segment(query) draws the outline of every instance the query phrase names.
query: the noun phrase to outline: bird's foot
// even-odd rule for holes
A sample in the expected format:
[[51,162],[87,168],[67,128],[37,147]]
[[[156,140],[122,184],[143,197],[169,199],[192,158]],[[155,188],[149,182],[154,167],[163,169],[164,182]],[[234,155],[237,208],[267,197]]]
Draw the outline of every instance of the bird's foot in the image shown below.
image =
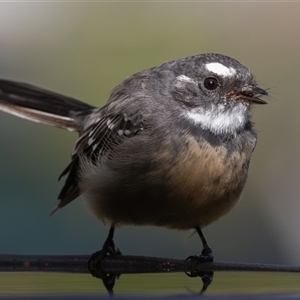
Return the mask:
[[[212,262],[213,262],[214,258],[213,252],[211,248],[207,245],[205,245],[201,253],[201,255],[197,256],[190,256],[185,260],[191,262],[196,265],[203,263]],[[201,271],[193,270],[189,273],[185,272],[187,276],[192,277],[199,277],[202,279],[203,285],[202,289],[200,293],[201,294],[205,292],[210,284],[212,283],[214,274],[212,271]]]
[[193,256],[189,256],[185,261],[189,261],[196,264],[201,263],[209,262],[213,262],[214,261],[214,257],[212,249],[208,246],[205,246],[202,251],[201,254],[202,255],[196,256],[198,255]]
[[108,256],[122,255],[121,251],[116,247],[112,239],[108,239],[104,244],[101,250],[94,253],[92,255],[88,262],[88,268],[92,276],[98,278],[102,279],[103,283],[107,289],[110,294],[112,294],[112,290],[115,283],[115,280],[119,278],[120,274],[108,274],[102,271],[101,267],[101,263],[104,258]]
[[107,256],[109,256],[122,255],[121,251],[116,247],[113,240],[106,240],[101,250],[94,253],[92,255],[88,262],[89,268],[92,264],[98,266],[100,265],[102,260]]

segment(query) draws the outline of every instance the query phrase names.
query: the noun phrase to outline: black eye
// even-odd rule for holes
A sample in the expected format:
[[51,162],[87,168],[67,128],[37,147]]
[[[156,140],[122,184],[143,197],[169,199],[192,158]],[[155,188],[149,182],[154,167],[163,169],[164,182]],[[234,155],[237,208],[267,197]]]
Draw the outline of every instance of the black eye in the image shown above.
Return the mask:
[[218,88],[219,86],[218,80],[216,78],[212,77],[209,77],[205,79],[204,82],[204,87],[209,90],[214,90]]

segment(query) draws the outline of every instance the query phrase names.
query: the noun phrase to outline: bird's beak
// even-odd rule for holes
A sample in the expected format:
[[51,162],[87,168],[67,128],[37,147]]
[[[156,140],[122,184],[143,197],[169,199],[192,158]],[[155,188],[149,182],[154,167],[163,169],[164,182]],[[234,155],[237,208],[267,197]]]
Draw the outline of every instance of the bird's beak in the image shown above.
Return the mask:
[[265,90],[256,86],[251,86],[246,88],[241,91],[236,91],[229,93],[231,94],[230,97],[235,100],[241,102],[245,102],[251,104],[267,104],[267,102],[266,101],[259,98],[261,96],[267,96],[268,94],[269,93]]

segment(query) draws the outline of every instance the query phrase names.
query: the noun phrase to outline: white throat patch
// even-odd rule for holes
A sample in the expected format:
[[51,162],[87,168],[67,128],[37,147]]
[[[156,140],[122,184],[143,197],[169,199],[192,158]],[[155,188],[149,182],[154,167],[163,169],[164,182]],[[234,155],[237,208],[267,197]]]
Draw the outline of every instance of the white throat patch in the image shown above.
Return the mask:
[[229,68],[220,63],[214,62],[216,63],[209,63],[205,65],[206,69],[220,76],[227,77],[232,77],[236,74],[236,70],[234,68],[230,67]]
[[204,109],[200,107],[195,108],[191,110],[185,112],[184,117],[188,119],[197,125],[199,124],[203,129],[208,130],[217,135],[227,133],[235,134],[239,129],[243,128],[248,119],[247,109],[248,111],[247,104],[239,103],[230,108],[221,104],[213,106],[209,109]]

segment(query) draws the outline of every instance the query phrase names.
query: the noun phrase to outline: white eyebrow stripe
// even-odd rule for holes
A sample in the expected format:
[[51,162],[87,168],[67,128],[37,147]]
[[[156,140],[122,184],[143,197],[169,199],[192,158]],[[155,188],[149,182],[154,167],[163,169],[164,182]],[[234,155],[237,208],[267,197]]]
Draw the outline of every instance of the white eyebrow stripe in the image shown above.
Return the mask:
[[214,63],[209,63],[205,65],[206,69],[218,75],[225,77],[231,77],[235,75],[236,74],[236,70],[234,68],[230,67],[229,68],[220,63],[216,63],[218,62]]
[[180,75],[176,77],[177,80],[183,82],[195,83],[195,80],[185,75]]
[[176,78],[178,81],[185,82],[195,83],[195,80],[185,75],[178,75]]

